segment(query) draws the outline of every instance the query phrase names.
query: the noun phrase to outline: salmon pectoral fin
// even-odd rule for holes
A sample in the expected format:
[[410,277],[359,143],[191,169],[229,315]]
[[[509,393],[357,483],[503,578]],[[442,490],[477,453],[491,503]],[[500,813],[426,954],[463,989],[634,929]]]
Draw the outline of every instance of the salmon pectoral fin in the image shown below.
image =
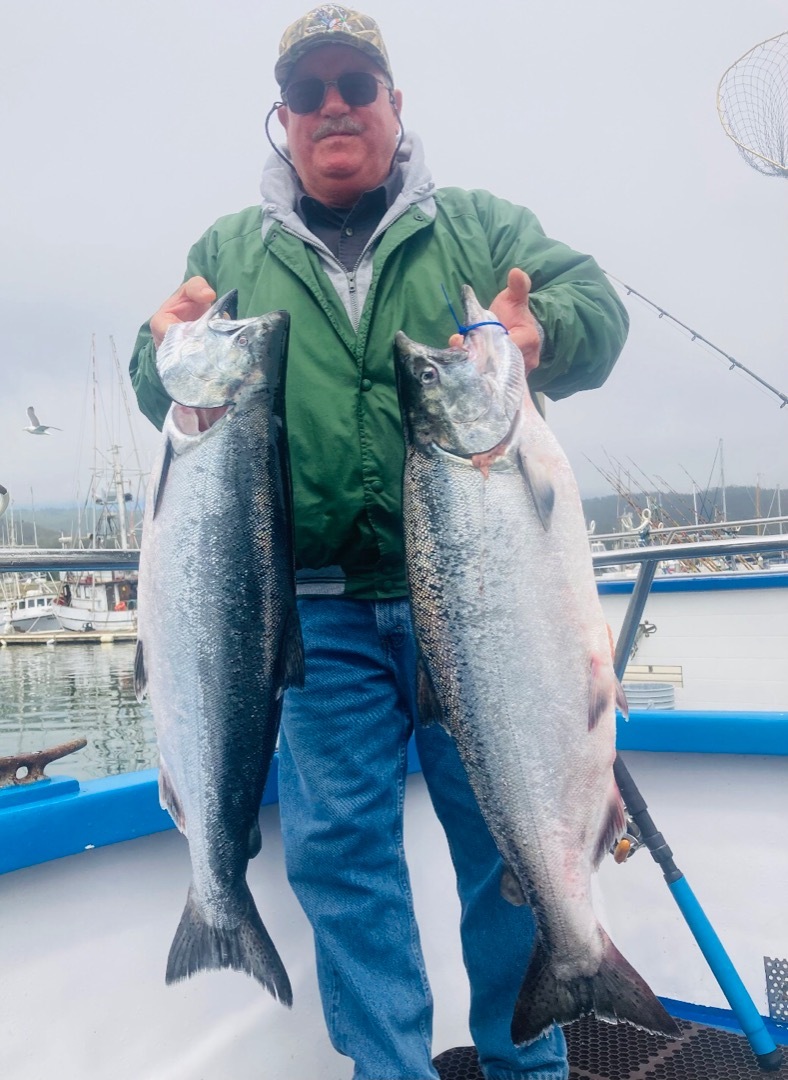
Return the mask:
[[305,672],[304,647],[300,622],[297,610],[294,605],[287,617],[280,645],[280,649],[276,669],[274,673],[274,684],[277,688],[276,693],[277,698],[281,697],[285,689],[291,686],[300,687],[304,686]]
[[292,1003],[292,991],[290,981],[276,949],[260,917],[247,884],[243,881],[244,894],[242,898],[243,916],[238,924],[232,927],[216,927],[207,922],[201,911],[192,885],[189,890],[186,905],[169,952],[166,974],[167,984],[185,979],[200,971],[227,968],[243,971],[252,976],[276,998],[289,1007]]
[[520,470],[533,499],[538,516],[545,531],[549,530],[555,501],[555,490],[549,472],[542,462],[525,454],[519,447],[517,457]]
[[153,510],[152,517],[155,519],[161,507],[165,488],[169,471],[174,454],[171,441],[167,438],[166,442],[160,471],[156,486],[153,503]]
[[146,696],[147,688],[147,675],[144,660],[144,649],[142,640],[138,638],[136,646],[133,670],[133,684],[136,700],[141,703]]
[[518,1045],[532,1041],[549,1029],[552,1024],[565,1024],[590,1013],[608,1022],[626,1021],[643,1030],[671,1037],[680,1036],[681,1029],[675,1020],[670,1016],[642,978],[623,957],[600,927],[603,943],[602,961],[596,975],[563,980],[558,978],[552,968],[550,952],[538,936],[534,953],[516,1002],[511,1028],[512,1041]]
[[590,669],[588,708],[588,730],[593,731],[597,726],[600,719],[608,709],[612,700],[612,686],[609,679],[604,677],[597,669],[597,664],[592,657]]
[[592,652],[589,656],[588,715],[588,730],[593,731],[607,711],[615,706],[619,706],[628,717],[628,707],[619,681],[610,660],[606,655]]

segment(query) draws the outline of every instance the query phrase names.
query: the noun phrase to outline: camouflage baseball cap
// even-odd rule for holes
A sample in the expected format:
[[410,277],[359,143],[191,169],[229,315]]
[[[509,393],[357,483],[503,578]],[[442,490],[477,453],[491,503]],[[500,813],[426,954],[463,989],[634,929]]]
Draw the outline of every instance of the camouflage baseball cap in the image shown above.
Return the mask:
[[274,73],[280,87],[285,87],[295,62],[313,48],[327,44],[349,45],[362,51],[381,67],[393,86],[393,78],[387,53],[378,25],[371,17],[356,11],[333,4],[323,4],[304,15],[290,25],[283,34],[279,47],[279,56]]

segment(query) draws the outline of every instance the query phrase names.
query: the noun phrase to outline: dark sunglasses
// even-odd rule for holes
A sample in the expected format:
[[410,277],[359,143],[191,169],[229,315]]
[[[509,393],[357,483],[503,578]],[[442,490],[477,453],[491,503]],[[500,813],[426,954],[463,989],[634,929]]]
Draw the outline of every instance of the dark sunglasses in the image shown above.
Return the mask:
[[376,100],[379,85],[387,86],[368,71],[347,72],[338,76],[336,80],[323,80],[317,77],[304,78],[291,83],[282,93],[283,101],[292,112],[298,114],[307,114],[320,108],[323,104],[328,87],[335,86],[346,104],[352,107],[367,106]]

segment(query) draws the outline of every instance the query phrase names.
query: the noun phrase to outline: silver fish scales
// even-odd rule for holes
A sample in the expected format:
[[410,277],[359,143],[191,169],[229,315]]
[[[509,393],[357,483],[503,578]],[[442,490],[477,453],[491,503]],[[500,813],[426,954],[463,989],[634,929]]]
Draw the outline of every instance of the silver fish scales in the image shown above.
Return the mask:
[[[471,329],[463,349],[434,349],[397,335],[399,385],[407,442],[403,497],[406,550],[414,624],[420,651],[419,702],[423,720],[438,719],[454,737],[481,810],[506,865],[501,891],[508,900],[532,905],[538,928],[535,946],[512,1017],[512,1038],[517,1044],[533,1040],[554,1022],[565,1023],[591,1011],[604,1020],[624,1019],[646,1029],[675,1035],[678,1026],[611,942],[592,909],[590,875],[624,829],[624,810],[613,776],[616,701],[625,704],[613,670],[608,632],[596,591],[580,497],[568,461],[531,400],[519,351],[498,323]],[[464,290],[465,324],[494,322],[467,285]]]
[[286,971],[261,919],[246,881],[247,863],[260,850],[259,806],[276,742],[284,687],[303,683],[303,651],[296,607],[289,482],[282,412],[288,317],[283,311],[244,321],[226,317],[237,299],[232,292],[216,302],[199,321],[172,326],[158,352],[157,365],[165,388],[174,400],[164,423],[159,459],[148,489],[140,564],[138,642],[135,669],[136,692],[150,696],[160,754],[160,799],[189,843],[193,879],[167,962],[167,983],[205,969],[228,967],[246,971],[287,1005],[293,998]]

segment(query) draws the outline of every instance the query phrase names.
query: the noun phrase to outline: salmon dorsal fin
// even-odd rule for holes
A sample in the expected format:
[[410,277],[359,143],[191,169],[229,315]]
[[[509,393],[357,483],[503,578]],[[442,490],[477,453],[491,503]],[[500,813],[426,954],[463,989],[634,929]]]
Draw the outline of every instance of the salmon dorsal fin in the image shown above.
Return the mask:
[[605,856],[623,835],[626,830],[626,820],[623,800],[617,785],[613,782],[608,801],[606,814],[594,854],[593,863],[594,868],[598,867]]
[[144,649],[142,640],[138,638],[136,645],[133,672],[133,685],[136,698],[138,702],[142,702],[146,695],[147,691],[147,674],[144,661]]
[[547,468],[535,456],[526,454],[522,449],[518,447],[517,455],[518,465],[533,499],[536,510],[543,527],[547,531],[550,527],[555,500],[555,491]]

